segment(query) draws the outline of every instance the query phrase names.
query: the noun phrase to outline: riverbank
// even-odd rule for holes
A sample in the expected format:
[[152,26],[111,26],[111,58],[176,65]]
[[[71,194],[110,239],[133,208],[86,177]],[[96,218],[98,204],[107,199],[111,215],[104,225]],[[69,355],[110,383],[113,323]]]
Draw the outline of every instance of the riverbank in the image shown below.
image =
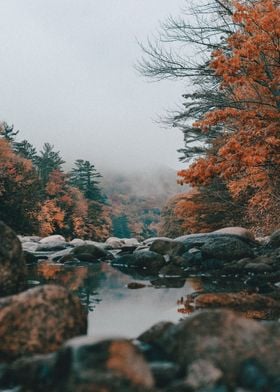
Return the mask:
[[[230,228],[218,232],[186,236],[174,240],[166,238],[150,239],[141,243],[134,239],[122,239],[112,238],[101,244],[77,239],[67,242],[62,236],[17,238],[5,225],[1,225],[1,266],[5,266],[0,276],[2,291],[0,302],[1,338],[2,344],[0,352],[1,363],[0,386],[7,389],[21,386],[20,390],[37,391],[124,391],[148,390],[153,391],[229,390],[241,388],[248,390],[278,390],[280,372],[277,355],[279,343],[280,327],[278,321],[280,310],[279,290],[280,274],[280,250],[279,231],[258,242],[246,229]],[[178,299],[178,308],[183,320],[178,323],[166,322],[159,323],[132,339],[109,339],[98,341],[93,337],[74,338],[86,333],[86,309],[70,291],[74,281],[66,288],[50,285],[45,285],[26,290],[28,282],[28,269],[44,269],[49,271],[73,268],[73,276],[77,276],[75,266],[84,265],[95,266],[103,264],[122,271],[129,277],[126,282],[128,290],[146,290],[148,279],[152,287],[174,286],[178,287],[188,278],[201,278],[199,287],[191,293]],[[64,280],[59,281],[54,273],[47,281],[66,285]],[[79,279],[85,278],[81,272]]]

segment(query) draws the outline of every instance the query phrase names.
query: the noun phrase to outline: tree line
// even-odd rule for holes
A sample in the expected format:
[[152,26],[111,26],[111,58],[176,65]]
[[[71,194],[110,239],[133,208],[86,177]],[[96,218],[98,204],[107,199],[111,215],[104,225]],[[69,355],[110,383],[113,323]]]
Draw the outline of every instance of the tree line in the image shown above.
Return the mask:
[[54,146],[45,142],[40,152],[26,140],[16,141],[19,131],[15,131],[13,127],[4,122],[0,126],[0,218],[13,228],[16,232],[24,234],[38,234],[44,236],[55,233],[70,237],[76,236],[96,240],[103,240],[109,236],[111,225],[110,210],[105,196],[102,192],[99,182],[101,175],[96,169],[94,165],[87,160],[77,159],[72,169],[66,173],[63,169],[64,161],[59,151],[55,151]]
[[[180,150],[183,159],[188,165],[186,169],[179,172],[179,181],[183,184],[191,184],[193,188],[190,192],[172,199],[163,213],[163,232],[168,233],[208,231],[224,226],[243,225],[252,229],[258,234],[266,234],[279,226],[280,196],[280,180],[279,176],[280,154],[280,7],[279,0],[202,0],[185,9],[179,18],[170,17],[162,24],[158,39],[149,42],[145,45],[141,45],[144,52],[143,57],[138,66],[139,71],[147,77],[157,79],[180,79],[186,82],[187,90],[183,97],[183,106],[163,119],[169,124],[182,130],[186,146]],[[172,226],[175,221],[176,227]]]

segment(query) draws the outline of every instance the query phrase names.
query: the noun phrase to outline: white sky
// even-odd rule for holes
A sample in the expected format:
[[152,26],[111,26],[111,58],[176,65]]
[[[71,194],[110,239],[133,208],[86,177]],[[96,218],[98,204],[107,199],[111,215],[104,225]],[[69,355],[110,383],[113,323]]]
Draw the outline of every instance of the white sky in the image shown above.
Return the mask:
[[96,165],[99,170],[105,167],[138,169],[153,163],[179,168],[177,148],[183,147],[183,136],[177,129],[165,130],[153,122],[153,118],[180,103],[184,85],[182,81],[151,83],[138,75],[133,66],[141,56],[141,51],[137,44],[136,39],[143,41],[158,30],[160,20],[164,20],[169,14],[178,15],[185,0],[15,0],[0,0],[0,86],[1,90],[0,107],[0,119],[14,125],[20,132],[21,139],[26,138],[38,148],[46,141],[55,145],[56,150],[60,150],[65,160],[70,161],[80,158],[89,160]]

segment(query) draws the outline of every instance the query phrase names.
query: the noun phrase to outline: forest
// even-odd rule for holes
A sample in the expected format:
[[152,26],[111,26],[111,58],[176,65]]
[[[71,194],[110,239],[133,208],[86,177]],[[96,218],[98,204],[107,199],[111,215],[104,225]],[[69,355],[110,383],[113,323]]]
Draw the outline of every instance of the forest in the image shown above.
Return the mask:
[[[162,121],[183,131],[185,146],[179,150],[187,168],[178,172],[178,183],[192,185],[188,193],[162,194],[161,200],[133,195],[131,200],[126,186],[116,195],[109,186],[110,199],[102,192],[99,184],[101,176],[90,162],[80,159],[76,160],[72,169],[67,174],[63,170],[64,161],[51,144],[45,143],[39,153],[27,140],[17,141],[17,131],[6,123],[2,123],[0,131],[0,172],[0,217],[19,233],[47,235],[54,233],[93,239],[105,239],[111,234],[127,237],[132,235],[145,237],[159,233],[172,236],[185,233],[208,232],[223,226],[245,226],[258,235],[268,234],[279,225],[280,194],[279,166],[280,162],[280,103],[279,22],[279,5],[276,0],[239,2],[216,1],[196,6],[190,10],[194,18],[190,22],[183,15],[177,19],[171,17],[162,24],[158,37],[141,45],[143,55],[137,66],[138,71],[147,78],[156,80],[169,79],[181,80],[187,87],[187,93],[183,94],[183,106],[175,112],[169,113]],[[121,209],[128,205],[143,205],[126,216]],[[191,45],[193,50],[190,56],[188,49]]]

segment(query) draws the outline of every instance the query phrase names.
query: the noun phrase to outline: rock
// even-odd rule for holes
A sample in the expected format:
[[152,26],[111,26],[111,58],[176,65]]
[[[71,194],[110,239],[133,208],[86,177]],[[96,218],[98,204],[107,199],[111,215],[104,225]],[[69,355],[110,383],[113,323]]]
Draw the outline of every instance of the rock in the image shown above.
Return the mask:
[[253,233],[247,229],[242,227],[226,227],[212,232],[209,234],[223,234],[236,235],[243,238],[248,240],[255,241],[255,237]]
[[60,250],[52,254],[49,258],[54,261],[60,261],[60,259],[64,256],[65,256],[69,255],[72,249],[73,248],[68,247],[68,248]]
[[143,245],[146,246],[151,246],[152,243],[156,240],[165,240],[169,241],[171,239],[167,237],[152,237],[150,238],[149,238],[143,241]]
[[80,337],[69,341],[58,353],[56,368],[63,371],[59,378],[60,384],[60,390],[67,391],[105,391],[140,391],[153,387],[154,381],[149,367],[140,351],[129,341],[124,339],[112,340],[107,340],[96,343],[93,337]]
[[37,236],[23,236],[19,235],[16,237],[18,237],[22,244],[26,242],[33,242],[37,243],[38,242],[41,240],[41,237]]
[[270,265],[263,263],[258,263],[250,262],[244,266],[244,270],[254,272],[269,272],[273,270],[273,269]]
[[37,251],[39,244],[36,242],[23,242],[22,245],[22,249],[25,251],[31,252],[33,253]]
[[124,246],[130,247],[134,247],[136,248],[140,245],[139,241],[135,238],[130,238],[126,239],[122,239],[124,240]]
[[181,268],[179,266],[171,264],[169,264],[162,267],[159,272],[159,276],[168,277],[176,277],[181,276],[183,272]]
[[280,364],[278,356],[280,345],[280,326],[274,326],[272,332],[269,326],[249,319],[243,318],[231,311],[227,310],[212,310],[202,312],[189,317],[178,324],[165,329],[161,336],[158,336],[155,343],[161,348],[174,360],[180,365],[182,370],[187,369],[194,362],[198,360],[203,360],[211,362],[215,367],[223,372],[225,381],[231,385],[236,382],[236,375],[239,371],[241,365],[246,359],[254,358],[259,362],[266,372],[275,377],[280,373]]
[[265,310],[274,309],[280,311],[280,302],[270,297],[255,293],[239,292],[237,293],[214,293],[200,294],[195,298],[194,303],[196,308],[206,308],[213,307],[211,308],[224,307],[234,309],[238,311],[246,311],[250,309],[267,309]]
[[253,358],[246,360],[241,364],[239,372],[237,376],[237,381],[238,385],[248,390],[257,391],[266,391],[271,390],[270,388],[271,384],[267,373],[259,362]]
[[137,251],[132,254],[120,256],[113,260],[112,265],[121,266],[126,266],[130,268],[146,269],[148,273],[157,273],[165,264],[165,260],[163,256],[157,253],[149,251]]
[[85,241],[81,239],[76,238],[72,240],[69,242],[70,245],[76,247],[76,246],[80,246],[85,244]]
[[185,381],[188,386],[193,389],[196,390],[204,388],[211,388],[215,386],[219,382],[220,382],[223,376],[223,372],[218,368],[214,366],[211,362],[202,359],[194,362],[189,366],[188,371],[187,377]]
[[137,339],[141,341],[142,342],[150,344],[156,343],[159,338],[172,326],[174,326],[175,325],[171,322],[167,322],[163,321],[156,324],[151,327],[146,331],[140,335]]
[[86,333],[87,325],[87,316],[78,299],[62,287],[53,285],[46,285],[31,289],[20,294],[4,298],[0,300],[0,339],[1,343],[0,352],[0,359],[8,360],[16,358],[23,355],[28,355],[38,353],[48,353],[57,350],[65,340],[77,335]]
[[23,256],[26,264],[30,265],[31,264],[37,264],[37,259],[34,255],[34,254],[27,251],[23,251]]
[[219,259],[224,261],[228,261],[237,260],[247,257],[251,257],[254,255],[252,249],[248,244],[236,237],[225,236],[219,236],[221,237],[208,238],[204,243],[201,248],[202,253],[203,257],[210,258]]
[[280,247],[280,229],[279,229],[275,231],[274,231],[270,237],[270,238],[268,242],[268,246],[270,246],[274,248]]
[[152,372],[157,387],[162,388],[160,387],[165,387],[173,381],[178,377],[180,376],[180,369],[178,365],[176,363],[168,361],[154,361],[149,363],[149,366]]
[[56,242],[66,242],[65,238],[63,236],[59,235],[52,235],[45,237],[40,240],[40,244],[44,244]]
[[130,282],[129,284],[128,282],[127,288],[132,289],[140,289],[146,287],[146,285],[141,283],[135,282]]
[[100,248],[95,245],[91,245],[87,244],[88,245],[84,245],[78,246],[73,249],[72,249],[70,254],[77,258],[77,259],[81,261],[94,262],[99,261],[99,259],[104,258],[107,256],[107,252],[104,250]]
[[6,225],[0,220],[0,295],[5,295],[14,293],[20,291],[24,284],[24,280],[26,275],[26,267],[25,260],[23,256],[21,244],[15,233]]
[[178,241],[170,240],[172,239],[166,240],[160,239],[156,239],[151,245],[149,250],[163,255],[178,256],[182,255],[185,251],[185,247],[183,243]]
[[124,243],[124,240],[121,239],[116,237],[111,237],[107,239],[105,243],[111,247],[113,249],[117,249],[121,248]]
[[50,354],[44,355],[35,355],[31,357],[23,357],[15,361],[7,366],[2,373],[2,378],[0,375],[0,386],[10,391],[37,391],[35,392],[44,391],[54,391],[55,387],[55,373],[54,368],[56,357],[54,353]]
[[201,266],[203,259],[202,252],[197,248],[190,248],[187,252],[183,253],[182,258],[182,266],[187,267],[194,267]]
[[68,243],[62,241],[58,241],[54,240],[55,241],[49,241],[45,243],[39,243],[37,248],[36,251],[39,252],[54,252],[66,249],[69,246]]

